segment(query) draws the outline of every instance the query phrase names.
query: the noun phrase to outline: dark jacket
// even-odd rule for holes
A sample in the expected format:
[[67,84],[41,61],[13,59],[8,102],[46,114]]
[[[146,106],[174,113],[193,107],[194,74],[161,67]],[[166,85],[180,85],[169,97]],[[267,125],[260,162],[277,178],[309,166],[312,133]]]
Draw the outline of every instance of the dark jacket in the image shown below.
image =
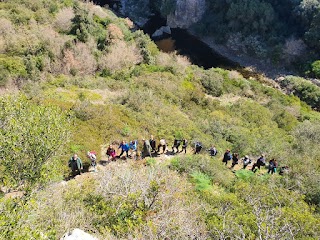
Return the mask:
[[69,167],[70,167],[72,171],[79,170],[81,170],[83,167],[81,159],[79,157],[76,159],[75,160],[72,156],[69,160]]
[[223,162],[227,162],[232,159],[232,156],[230,152],[226,152],[224,153]]

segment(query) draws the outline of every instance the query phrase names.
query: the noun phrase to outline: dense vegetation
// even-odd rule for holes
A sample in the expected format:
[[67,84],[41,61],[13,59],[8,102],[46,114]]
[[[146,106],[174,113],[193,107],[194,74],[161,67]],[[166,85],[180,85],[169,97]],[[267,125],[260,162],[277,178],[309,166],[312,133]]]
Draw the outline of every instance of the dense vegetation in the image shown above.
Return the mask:
[[[200,33],[214,35],[218,41],[226,42],[230,48],[240,52],[244,52],[250,55],[255,55],[263,59],[269,58],[275,63],[288,66],[295,63],[295,67],[305,71],[312,69],[310,63],[319,59],[318,51],[320,47],[319,41],[320,37],[319,32],[320,1],[306,0],[292,0],[280,1],[274,0],[270,1],[260,0],[240,0],[232,1],[224,0],[220,1],[212,0],[208,0],[206,12],[203,18],[196,26]],[[309,74],[316,75],[312,70]]]
[[[314,68],[314,63],[319,61],[320,37],[320,3],[316,0],[286,0],[284,1],[274,0],[205,0],[205,12],[200,20],[190,28],[199,35],[212,36],[216,42],[224,44],[236,53],[254,57],[266,63],[272,63],[278,66],[284,67],[304,73],[310,77],[320,77],[318,70]],[[126,0],[126,14],[137,20],[142,17],[147,20],[152,11],[158,11],[165,18],[174,12],[178,5],[184,6],[183,1],[171,0],[156,0],[152,1],[146,0]]]
[[[312,109],[318,107],[318,90],[293,77],[284,78],[282,85],[291,86],[293,94],[284,94],[267,81],[243,78],[238,72],[219,69],[204,70],[191,64],[181,56],[161,53],[147,36],[138,31],[131,31],[132,23],[127,19],[119,19],[111,12],[89,3],[69,0],[9,0],[0,2],[0,56],[1,94],[0,133],[0,184],[3,192],[23,190],[25,194],[22,198],[12,199],[0,196],[0,239],[57,239],[70,229],[79,227],[102,239],[191,239],[257,239],[319,239],[320,209],[320,161],[318,151],[320,143],[320,114]],[[214,143],[220,152],[216,158],[210,158],[205,151],[199,155],[178,155],[170,160],[161,162],[150,158],[146,164],[132,161],[112,163],[96,174],[82,176],[74,180],[58,183],[68,175],[67,160],[74,151],[88,164],[85,154],[88,149],[100,152],[101,146],[123,139],[143,139],[151,134],[158,139],[164,137],[170,144],[174,134],[189,139],[190,143],[200,140],[206,149]],[[263,175],[264,169],[256,175],[246,170],[237,171],[235,175],[221,163],[221,156],[226,148],[255,158],[263,152],[270,158],[276,158],[281,166],[287,165],[291,168],[287,175]]]

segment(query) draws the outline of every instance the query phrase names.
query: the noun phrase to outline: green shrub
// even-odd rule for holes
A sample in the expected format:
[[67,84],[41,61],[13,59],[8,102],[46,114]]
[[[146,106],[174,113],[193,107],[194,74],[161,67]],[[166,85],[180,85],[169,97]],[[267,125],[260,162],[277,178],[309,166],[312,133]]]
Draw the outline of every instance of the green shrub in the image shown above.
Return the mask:
[[0,165],[2,168],[0,179],[3,185],[10,187],[18,187],[23,185],[26,188],[33,184],[39,182],[40,175],[45,163],[51,160],[53,156],[59,152],[68,139],[69,133],[70,121],[61,110],[55,107],[36,105],[29,101],[23,96],[13,96],[11,97],[2,97],[0,100],[1,109],[0,116],[2,123],[0,138],[2,145],[2,150],[0,154]]
[[320,78],[320,60],[316,60],[318,61],[313,62],[311,66],[312,68],[312,72],[316,78]]
[[18,57],[9,57],[4,55],[0,55],[0,85],[3,86],[7,83],[9,79],[23,78],[27,76],[27,72],[26,68],[22,59]]
[[[188,155],[186,156],[176,157],[172,159],[170,167],[175,170],[181,173],[187,173],[191,175],[195,173],[195,172],[204,174],[211,179],[213,183],[221,184],[222,186],[229,187],[231,184],[234,178],[231,172],[225,168],[225,167],[220,160],[212,158],[208,156],[200,155]],[[198,176],[202,175],[197,174],[193,176]]]

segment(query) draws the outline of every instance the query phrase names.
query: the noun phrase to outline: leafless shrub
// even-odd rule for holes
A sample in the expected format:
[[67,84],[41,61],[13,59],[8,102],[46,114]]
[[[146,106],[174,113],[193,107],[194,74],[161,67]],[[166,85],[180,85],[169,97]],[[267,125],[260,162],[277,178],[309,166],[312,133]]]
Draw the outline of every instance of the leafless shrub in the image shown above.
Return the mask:
[[14,34],[15,30],[13,25],[10,20],[4,18],[0,18],[0,37],[1,35]]
[[237,71],[233,70],[234,71],[229,71],[228,73],[228,77],[231,79],[238,79],[243,78],[241,74]]
[[88,44],[83,43],[81,42],[77,42],[73,48],[74,49],[68,49],[64,51],[64,57],[62,62],[63,66],[63,70],[65,73],[80,74],[90,74],[94,72],[97,68],[97,64],[95,59]]
[[107,28],[108,32],[108,36],[107,37],[108,41],[112,42],[116,42],[115,41],[120,39],[121,41],[124,37],[124,35],[121,29],[116,25],[112,23],[110,24],[109,24]]
[[[136,230],[132,235],[141,236],[142,239],[203,239],[207,238],[204,224],[199,218],[199,207],[196,198],[192,198],[192,203],[186,194],[191,187],[184,178],[182,178],[175,173],[164,167],[146,168],[136,168],[127,164],[121,164],[121,166],[114,165],[100,175],[98,181],[100,184],[96,191],[101,194],[107,199],[111,199],[118,196],[127,196],[133,193],[140,192],[147,206],[151,206],[149,215],[146,220],[149,224],[145,224],[141,228]],[[154,198],[148,193],[151,182],[157,182],[161,187],[158,195]]]
[[157,55],[156,60],[156,64],[162,66],[170,67],[174,67],[178,72],[184,72],[187,67],[191,65],[190,60],[185,56],[178,55],[176,52],[168,54],[169,53],[165,53],[161,52]]
[[134,23],[128,18],[125,18],[124,20],[126,24],[130,29],[134,27]]
[[54,24],[54,25],[58,30],[62,31],[66,31],[70,30],[72,23],[72,21],[71,21],[74,17],[75,15],[73,9],[69,7],[70,8],[65,8],[60,10],[57,14],[56,17]]
[[134,44],[130,44],[123,41],[116,41],[112,46],[109,53],[107,53],[101,57],[99,64],[101,70],[102,69],[108,69],[112,72],[119,70],[123,68],[129,67],[138,63],[142,61],[142,57],[140,54],[139,50]]
[[287,39],[283,50],[284,56],[283,54],[282,59],[286,61],[287,63],[291,63],[293,60],[302,55],[305,53],[307,47],[303,40],[299,39],[291,38],[289,39]]

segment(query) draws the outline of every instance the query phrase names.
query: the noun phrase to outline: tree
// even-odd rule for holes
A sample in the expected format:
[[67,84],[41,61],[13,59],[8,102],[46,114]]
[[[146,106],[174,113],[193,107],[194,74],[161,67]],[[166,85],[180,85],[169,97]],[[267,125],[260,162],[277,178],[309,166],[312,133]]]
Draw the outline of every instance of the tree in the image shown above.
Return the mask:
[[7,187],[18,187],[22,185],[26,187],[31,184],[36,183],[41,174],[42,166],[53,157],[68,139],[69,133],[70,120],[61,110],[56,107],[44,106],[39,106],[27,100],[25,96],[12,96],[10,97],[2,97],[0,100],[0,140],[1,144],[0,149],[0,182]]

